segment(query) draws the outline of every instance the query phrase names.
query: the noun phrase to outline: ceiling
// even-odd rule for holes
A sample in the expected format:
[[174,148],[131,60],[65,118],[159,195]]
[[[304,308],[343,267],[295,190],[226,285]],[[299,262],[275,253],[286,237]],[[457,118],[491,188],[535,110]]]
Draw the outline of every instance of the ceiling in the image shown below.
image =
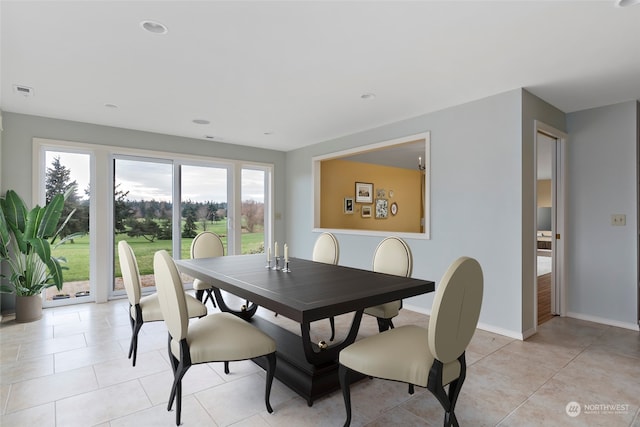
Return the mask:
[[[206,144],[210,140],[287,151],[522,87],[564,111],[571,112],[640,98],[640,6],[618,8],[613,1],[491,1],[285,2],[143,1],[0,1],[1,32],[0,109],[7,111],[196,138]],[[158,21],[168,28],[166,35],[147,32],[139,24],[144,20]],[[32,87],[33,96],[22,96],[13,85]],[[367,93],[375,94],[372,100],[360,98]],[[210,124],[195,124],[193,119],[206,120]]]

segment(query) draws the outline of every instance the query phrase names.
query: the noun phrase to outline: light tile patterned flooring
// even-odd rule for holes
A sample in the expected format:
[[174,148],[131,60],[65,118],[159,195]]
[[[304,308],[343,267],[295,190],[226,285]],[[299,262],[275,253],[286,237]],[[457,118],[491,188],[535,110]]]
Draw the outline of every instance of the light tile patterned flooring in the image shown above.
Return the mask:
[[[0,426],[11,426],[175,426],[175,413],[165,410],[172,376],[166,352],[167,334],[163,322],[145,324],[140,332],[138,362],[134,369],[127,357],[130,334],[126,299],[102,304],[86,304],[46,309],[42,321],[19,325],[8,316],[4,316],[0,330]],[[462,426],[640,426],[640,336],[639,332],[566,318],[555,318],[540,327],[538,334],[524,342],[478,330],[467,351],[468,375],[457,404],[457,416]],[[278,381],[274,382],[271,398],[275,413],[267,414],[263,401],[264,372],[251,362],[231,363],[231,374],[224,375],[222,364],[197,365],[187,372],[183,382],[183,426],[291,427],[312,426],[341,426],[346,416],[340,391],[321,399],[308,408],[305,401]],[[367,380],[352,385],[353,426],[441,426],[443,418],[442,409],[431,393],[417,386],[414,396],[408,394],[406,385],[377,379]],[[426,326],[429,317],[404,309],[395,322],[397,326],[410,323]],[[360,335],[376,333],[376,320],[365,315]],[[262,311],[263,315],[295,331],[297,326],[281,316]],[[566,405],[573,400],[581,405],[582,413],[575,417],[567,416]],[[312,325],[316,338],[328,335],[328,321]],[[345,332],[348,315],[337,319],[339,335]],[[613,410],[602,405],[617,405]]]

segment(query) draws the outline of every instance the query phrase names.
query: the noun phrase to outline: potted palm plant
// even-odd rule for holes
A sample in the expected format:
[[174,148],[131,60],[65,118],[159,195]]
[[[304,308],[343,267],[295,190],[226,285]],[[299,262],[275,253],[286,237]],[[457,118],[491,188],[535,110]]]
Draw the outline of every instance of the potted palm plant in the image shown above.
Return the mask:
[[0,293],[16,293],[16,322],[27,322],[39,319],[42,315],[42,303],[41,294],[44,289],[55,285],[61,291],[63,283],[62,263],[67,260],[51,256],[52,249],[68,240],[79,236],[76,234],[67,236],[56,244],[55,241],[75,210],[70,213],[62,224],[58,227],[65,200],[73,189],[63,194],[55,195],[43,208],[38,205],[28,211],[24,202],[14,190],[8,190],[4,198],[0,198],[0,260],[5,260],[10,274],[2,275],[7,283],[0,283]]

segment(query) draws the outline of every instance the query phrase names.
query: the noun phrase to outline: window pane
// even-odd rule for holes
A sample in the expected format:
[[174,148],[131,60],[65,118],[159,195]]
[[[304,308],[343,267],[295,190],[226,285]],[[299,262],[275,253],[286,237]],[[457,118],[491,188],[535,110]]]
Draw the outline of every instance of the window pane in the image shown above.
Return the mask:
[[[47,301],[68,299],[77,302],[86,302],[90,296],[90,240],[89,227],[90,201],[89,194],[90,154],[71,153],[46,150],[45,155],[46,176],[45,181],[47,204],[56,194],[63,194],[72,187],[76,188],[70,194],[65,202],[58,228],[69,218],[52,247],[52,255],[61,260],[61,266],[69,268],[63,270],[64,285],[60,292],[55,286],[47,289],[45,295]],[[78,236],[65,241],[57,247],[56,244],[73,235]]]
[[242,254],[264,253],[265,217],[265,184],[266,172],[263,170],[243,169],[241,176],[241,198],[242,202],[241,211],[242,220],[241,251]]
[[228,235],[227,220],[227,168],[184,165],[181,168],[181,195],[182,199],[181,206],[181,259],[190,259],[190,246],[193,239],[197,234],[203,231],[211,231],[221,236],[227,254],[227,239]]
[[124,290],[117,254],[117,245],[120,240],[126,240],[131,246],[136,256],[143,288],[151,288],[155,286],[153,274],[153,257],[156,251],[164,249],[172,254],[172,164],[145,160],[119,159],[114,159],[114,229],[115,233],[114,262],[115,275],[114,291]]

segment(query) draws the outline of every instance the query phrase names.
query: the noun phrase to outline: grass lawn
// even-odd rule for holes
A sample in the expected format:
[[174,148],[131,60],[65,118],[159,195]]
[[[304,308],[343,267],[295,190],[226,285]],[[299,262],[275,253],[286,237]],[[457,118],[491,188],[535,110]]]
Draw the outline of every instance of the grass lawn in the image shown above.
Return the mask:
[[[89,236],[85,236],[56,248],[53,252],[54,256],[67,258],[66,266],[70,268],[63,271],[64,282],[84,280],[89,280],[89,265],[90,261],[89,244]],[[123,234],[117,234],[115,238],[115,246],[121,240],[126,240],[134,250],[141,275],[153,274],[153,257],[156,251],[165,249],[171,252],[172,241],[168,240],[157,240],[150,242],[142,237],[133,238]],[[242,254],[264,252],[264,232],[261,230],[255,233],[242,233]],[[220,235],[226,250],[227,246],[227,224],[226,220],[215,222],[208,222],[207,229]],[[183,238],[181,242],[181,258],[186,259],[190,258],[189,252],[192,238]],[[119,263],[117,259],[117,251],[114,246],[115,266],[115,277],[121,276]],[[198,223],[198,232],[202,231],[202,224]]]

